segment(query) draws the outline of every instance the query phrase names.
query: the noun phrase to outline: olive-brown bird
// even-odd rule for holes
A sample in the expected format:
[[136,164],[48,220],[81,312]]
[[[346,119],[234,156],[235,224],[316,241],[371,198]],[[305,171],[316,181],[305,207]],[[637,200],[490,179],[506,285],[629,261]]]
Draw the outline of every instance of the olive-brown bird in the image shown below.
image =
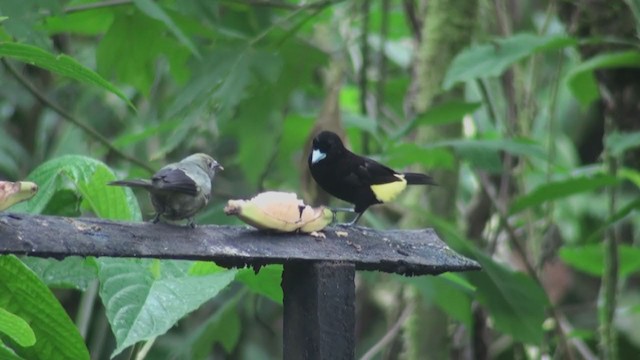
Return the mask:
[[389,202],[395,198],[409,185],[437,185],[431,176],[419,173],[399,173],[371,159],[354,154],[346,148],[338,135],[329,131],[323,131],[314,138],[312,148],[308,160],[308,165],[313,178],[323,190],[340,199],[355,205],[354,211],[358,214],[354,220],[346,225],[354,225],[371,205]]
[[198,153],[189,156],[179,162],[166,165],[153,175],[151,179],[122,180],[110,182],[109,185],[124,186],[135,188],[142,188],[148,191],[156,213],[152,222],[157,223],[161,217],[171,220],[177,220],[188,219],[188,226],[195,227],[194,215],[206,206],[211,196],[212,184],[216,171],[225,169],[208,154]]

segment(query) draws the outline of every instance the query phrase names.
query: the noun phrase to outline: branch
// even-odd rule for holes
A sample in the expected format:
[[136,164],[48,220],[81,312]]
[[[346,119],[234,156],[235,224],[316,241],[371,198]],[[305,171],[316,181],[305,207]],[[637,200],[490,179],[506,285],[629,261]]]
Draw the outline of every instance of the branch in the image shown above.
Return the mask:
[[393,325],[382,338],[363,355],[359,360],[370,360],[396,337],[400,331],[402,326],[413,312],[416,306],[412,303],[407,306],[402,312],[395,323]]
[[[525,249],[520,243],[515,230],[508,220],[506,208],[499,200],[496,190],[491,186],[490,182],[484,174],[479,175],[481,185],[489,197],[498,214],[500,221],[506,230],[511,244],[522,260],[529,275],[543,291],[548,299],[548,296],[542,282],[528,258]],[[559,325],[561,322],[561,317],[555,305],[549,301],[549,307],[551,315],[557,325],[556,330],[562,348],[566,351],[568,359],[575,359],[573,352],[563,328]]]
[[60,115],[60,116],[78,127],[87,134],[106,147],[112,152],[123,159],[135,164],[152,173],[155,171],[147,164],[121,151],[111,144],[110,141],[89,125],[79,120],[52,101],[50,100],[4,58],[3,58],[0,60],[5,67],[18,81],[22,85],[37,99],[45,105]]
[[332,227],[325,229],[326,238],[322,239],[305,234],[270,234],[242,227],[206,225],[195,228],[163,224],[115,222],[96,218],[71,218],[37,215],[0,213],[0,255],[9,253],[43,257],[92,256],[159,258],[214,261],[224,267],[240,267],[251,266],[257,269],[263,265],[322,261],[353,263],[358,270],[374,270],[408,275],[437,274],[449,271],[479,270],[479,266],[476,262],[457,254],[440,240],[433,229],[380,231],[362,227]]

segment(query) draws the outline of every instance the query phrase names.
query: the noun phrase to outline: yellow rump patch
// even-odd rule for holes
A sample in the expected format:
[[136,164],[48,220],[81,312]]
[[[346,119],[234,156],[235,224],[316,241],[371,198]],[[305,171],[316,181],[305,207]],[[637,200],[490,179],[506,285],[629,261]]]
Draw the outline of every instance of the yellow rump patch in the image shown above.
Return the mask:
[[383,202],[387,202],[391,201],[397,197],[407,186],[407,182],[404,177],[404,175],[399,174],[395,176],[400,180],[392,182],[383,184],[371,185],[371,189],[373,192],[377,200]]

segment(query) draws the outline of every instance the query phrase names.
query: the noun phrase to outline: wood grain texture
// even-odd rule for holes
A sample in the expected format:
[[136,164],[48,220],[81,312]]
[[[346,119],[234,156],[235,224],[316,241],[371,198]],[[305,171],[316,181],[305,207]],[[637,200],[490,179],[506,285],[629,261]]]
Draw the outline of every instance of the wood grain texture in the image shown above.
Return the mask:
[[[69,218],[63,217],[0,213],[0,253],[59,258],[74,255],[83,256],[135,257],[204,260],[210,260],[227,267],[241,267],[250,266],[257,269],[263,265],[276,263],[328,261],[354,263],[356,270],[375,270],[406,275],[438,274],[449,271],[461,271],[476,270],[480,268],[477,263],[456,253],[440,240],[432,229],[414,230],[390,230],[380,231],[362,227],[331,227],[324,230],[326,238],[321,239],[305,234],[269,234],[244,227],[207,225],[194,228],[162,224],[116,222],[97,218]],[[338,232],[349,234],[340,236]]]

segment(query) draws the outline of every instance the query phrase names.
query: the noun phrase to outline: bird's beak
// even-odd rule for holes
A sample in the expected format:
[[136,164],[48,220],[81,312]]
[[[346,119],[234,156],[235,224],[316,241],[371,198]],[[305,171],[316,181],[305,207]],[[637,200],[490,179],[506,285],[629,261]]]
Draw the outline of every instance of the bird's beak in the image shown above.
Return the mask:
[[311,163],[314,164],[320,161],[326,157],[326,154],[321,151],[317,149],[314,149],[312,152],[312,159]]
[[218,170],[223,171],[224,169],[224,168],[221,164],[217,163],[214,166],[215,169]]

